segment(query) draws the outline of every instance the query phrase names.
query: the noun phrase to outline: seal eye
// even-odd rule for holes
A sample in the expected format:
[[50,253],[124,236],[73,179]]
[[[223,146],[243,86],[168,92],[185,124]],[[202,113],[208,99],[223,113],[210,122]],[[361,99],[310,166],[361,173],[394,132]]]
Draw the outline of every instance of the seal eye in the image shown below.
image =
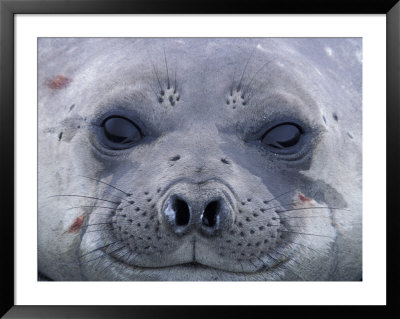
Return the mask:
[[270,129],[262,136],[261,141],[264,144],[277,149],[284,149],[295,146],[299,141],[301,137],[302,133],[301,129],[298,125],[291,123],[285,123],[274,126]]
[[139,129],[134,123],[127,119],[123,117],[116,116],[112,116],[104,120],[101,126],[103,129],[105,137],[110,147],[111,146],[116,146],[112,148],[128,148],[134,143],[138,141],[143,137]]

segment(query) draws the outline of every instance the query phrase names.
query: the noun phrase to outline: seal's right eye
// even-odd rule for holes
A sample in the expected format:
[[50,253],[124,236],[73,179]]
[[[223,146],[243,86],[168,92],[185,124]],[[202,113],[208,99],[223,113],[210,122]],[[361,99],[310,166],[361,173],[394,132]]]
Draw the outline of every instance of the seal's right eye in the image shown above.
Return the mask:
[[137,126],[130,120],[120,116],[112,116],[105,119],[101,125],[104,134],[105,142],[107,146],[113,149],[122,149],[129,148],[139,141],[142,137],[142,134]]
[[276,149],[288,149],[295,146],[300,140],[303,133],[300,127],[293,123],[283,123],[273,127],[266,132],[261,139],[262,143]]

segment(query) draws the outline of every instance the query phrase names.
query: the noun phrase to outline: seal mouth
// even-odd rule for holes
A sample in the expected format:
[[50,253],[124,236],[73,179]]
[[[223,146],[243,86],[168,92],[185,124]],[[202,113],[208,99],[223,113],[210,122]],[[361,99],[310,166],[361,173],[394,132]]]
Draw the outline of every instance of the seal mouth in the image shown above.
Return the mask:
[[162,267],[140,267],[129,265],[130,266],[136,268],[142,269],[143,270],[147,269],[148,270],[156,269],[158,270],[165,269],[167,270],[184,268],[187,269],[191,269],[192,271],[201,270],[212,270],[218,272],[228,273],[233,274],[255,274],[259,272],[262,272],[268,269],[272,269],[269,267],[265,266],[257,270],[251,271],[232,271],[224,269],[216,268],[196,261],[194,262],[190,262],[178,264]]
[[264,265],[260,268],[249,271],[235,271],[217,268],[197,262],[190,262],[173,265],[162,267],[140,267],[132,265],[126,265],[124,262],[124,266],[129,269],[128,274],[124,280],[133,280],[134,275],[129,275],[132,273],[140,273],[142,278],[147,278],[142,280],[182,281],[239,281],[268,280],[275,277],[279,277],[279,268],[285,266],[289,260],[282,260],[272,265]]
[[220,272],[236,274],[254,274],[275,268],[279,265],[286,263],[290,259],[280,260],[280,261],[274,265],[268,266],[264,264],[262,267],[249,271],[233,271],[214,267],[197,261],[182,263],[160,267],[141,267],[125,264],[128,266],[135,268],[151,270],[152,269],[176,269],[184,267],[189,268],[193,270],[202,269],[206,269],[215,271]]

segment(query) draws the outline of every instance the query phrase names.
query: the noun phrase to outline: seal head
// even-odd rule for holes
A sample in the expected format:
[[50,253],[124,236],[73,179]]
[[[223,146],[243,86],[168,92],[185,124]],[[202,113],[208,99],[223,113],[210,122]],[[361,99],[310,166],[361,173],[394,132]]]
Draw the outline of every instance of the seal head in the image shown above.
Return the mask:
[[359,280],[361,275],[361,42],[357,39],[43,39],[39,44],[39,270],[54,280]]

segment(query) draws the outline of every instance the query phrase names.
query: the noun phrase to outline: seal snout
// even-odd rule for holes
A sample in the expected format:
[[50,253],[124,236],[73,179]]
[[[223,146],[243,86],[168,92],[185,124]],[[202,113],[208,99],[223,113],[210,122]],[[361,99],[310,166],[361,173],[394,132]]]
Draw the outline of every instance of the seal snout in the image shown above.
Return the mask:
[[206,191],[202,191],[195,193],[188,191],[186,192],[182,190],[172,191],[167,197],[163,206],[161,214],[169,229],[176,234],[181,236],[193,230],[199,231],[204,235],[208,237],[214,236],[223,231],[229,229],[233,222],[233,216],[234,212],[229,202],[225,197],[222,191],[216,190],[212,194],[209,189]]

